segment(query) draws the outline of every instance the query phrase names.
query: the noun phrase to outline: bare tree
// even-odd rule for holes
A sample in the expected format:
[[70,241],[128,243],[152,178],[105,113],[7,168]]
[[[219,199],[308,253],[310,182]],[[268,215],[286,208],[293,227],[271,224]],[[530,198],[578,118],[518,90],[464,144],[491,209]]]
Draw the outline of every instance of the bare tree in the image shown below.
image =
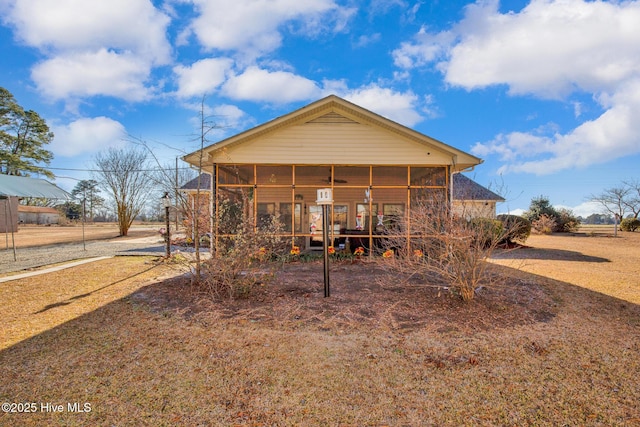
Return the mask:
[[623,183],[623,185],[606,189],[600,194],[590,196],[590,200],[598,203],[603,207],[604,211],[609,213],[621,219],[625,217],[625,213],[630,210],[634,213],[634,217],[637,217],[640,210],[640,201],[637,195],[638,189],[627,183]]
[[623,185],[624,185],[629,189],[629,193],[628,197],[624,201],[625,207],[629,209],[633,214],[634,218],[638,218],[640,215],[640,180],[635,179],[631,180],[623,181]]
[[[220,128],[217,124],[212,122],[211,118],[205,115],[205,102],[206,96],[203,96],[201,101],[200,116],[200,128],[199,141],[200,145],[197,169],[197,181],[194,208],[192,215],[194,231],[196,235],[194,242],[196,262],[196,281],[200,281],[201,277],[201,267],[200,244],[199,231],[200,227],[199,223],[199,219],[202,213],[201,198],[201,180],[203,171],[204,151],[204,145],[208,142],[207,137],[210,132]],[[213,252],[213,241],[211,238],[209,245],[209,249]],[[213,219],[212,212],[209,212],[209,222],[212,223]]]
[[147,155],[145,151],[129,148],[121,149],[111,148],[96,155],[95,160],[96,167],[95,178],[103,189],[114,198],[120,236],[126,236],[133,221],[140,214],[152,192],[154,182],[148,178],[149,173]]

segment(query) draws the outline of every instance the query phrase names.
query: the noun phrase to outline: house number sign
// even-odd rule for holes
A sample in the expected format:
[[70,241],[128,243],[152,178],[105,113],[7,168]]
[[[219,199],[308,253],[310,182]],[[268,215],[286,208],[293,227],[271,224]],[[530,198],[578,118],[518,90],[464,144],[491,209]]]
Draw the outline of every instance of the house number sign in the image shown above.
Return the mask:
[[318,189],[317,192],[317,198],[316,203],[319,205],[328,205],[333,203],[332,189],[330,188],[327,188],[323,189]]

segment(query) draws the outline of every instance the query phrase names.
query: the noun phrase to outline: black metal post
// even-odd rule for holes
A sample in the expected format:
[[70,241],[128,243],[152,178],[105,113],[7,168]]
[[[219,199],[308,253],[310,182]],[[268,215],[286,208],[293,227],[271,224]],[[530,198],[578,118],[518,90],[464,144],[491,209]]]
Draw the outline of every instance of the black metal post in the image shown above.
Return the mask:
[[330,225],[329,216],[329,205],[325,204],[323,207],[323,241],[324,263],[324,296],[325,298],[330,296],[330,287],[329,264],[329,229]]
[[86,243],[85,232],[86,212],[86,198],[82,198],[82,232],[83,250],[86,251]]
[[170,201],[168,191],[163,198],[163,202],[165,207],[165,224],[166,228],[165,239],[165,254],[166,258],[170,258],[171,254],[170,241],[170,217],[169,219]]

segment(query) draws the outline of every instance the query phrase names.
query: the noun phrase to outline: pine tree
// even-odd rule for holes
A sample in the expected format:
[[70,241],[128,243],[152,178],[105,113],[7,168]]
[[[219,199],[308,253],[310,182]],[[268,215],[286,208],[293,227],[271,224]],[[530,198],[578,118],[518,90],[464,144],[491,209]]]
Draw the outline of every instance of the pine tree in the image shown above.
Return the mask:
[[48,165],[53,157],[53,153],[42,147],[51,142],[54,136],[47,124],[35,111],[29,110],[25,111],[16,101],[12,94],[4,88],[0,86],[0,173],[9,175],[28,176],[33,173],[42,174],[50,178],[54,177],[53,173],[41,165]]

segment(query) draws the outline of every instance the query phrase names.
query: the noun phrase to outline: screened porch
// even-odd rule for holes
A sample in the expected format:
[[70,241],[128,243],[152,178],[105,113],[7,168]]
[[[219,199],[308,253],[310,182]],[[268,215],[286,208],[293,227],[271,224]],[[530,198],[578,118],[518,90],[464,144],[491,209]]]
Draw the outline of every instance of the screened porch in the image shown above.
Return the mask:
[[408,225],[411,215],[411,208],[417,201],[432,198],[448,201],[449,175],[449,166],[395,165],[391,166],[287,165],[238,164],[214,164],[213,201],[215,210],[214,231],[215,244],[233,234],[233,223],[243,217],[253,221],[253,226],[259,229],[277,220],[279,237],[291,238],[291,243],[305,251],[319,250],[323,248],[322,209],[316,202],[317,189],[332,188],[334,202],[330,211],[330,240],[335,249],[352,252],[360,246],[367,252],[380,247],[382,239],[393,237],[411,237]]

